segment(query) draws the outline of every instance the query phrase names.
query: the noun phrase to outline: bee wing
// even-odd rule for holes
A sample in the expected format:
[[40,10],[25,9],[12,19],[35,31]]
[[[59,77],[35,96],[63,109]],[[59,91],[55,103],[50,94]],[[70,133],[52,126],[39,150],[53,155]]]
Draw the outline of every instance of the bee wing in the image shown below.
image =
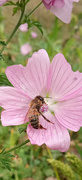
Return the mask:
[[36,108],[29,108],[29,109],[26,115],[24,123],[28,122],[27,118],[28,120],[29,118],[29,123],[30,121],[32,116],[33,116],[37,115],[39,119],[39,114]]
[[24,122],[25,123],[29,121],[30,108],[29,109],[25,117]]

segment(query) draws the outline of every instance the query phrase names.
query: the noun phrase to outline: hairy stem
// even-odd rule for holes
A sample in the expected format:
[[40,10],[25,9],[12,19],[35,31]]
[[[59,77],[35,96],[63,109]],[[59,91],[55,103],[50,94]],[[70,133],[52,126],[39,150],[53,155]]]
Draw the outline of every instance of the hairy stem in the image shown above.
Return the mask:
[[9,150],[4,151],[4,155],[5,154],[9,153],[21,147],[31,141],[28,140],[30,139],[27,140],[20,144],[14,147],[9,149]]
[[42,3],[42,1],[30,12],[27,16],[27,18],[39,7]]

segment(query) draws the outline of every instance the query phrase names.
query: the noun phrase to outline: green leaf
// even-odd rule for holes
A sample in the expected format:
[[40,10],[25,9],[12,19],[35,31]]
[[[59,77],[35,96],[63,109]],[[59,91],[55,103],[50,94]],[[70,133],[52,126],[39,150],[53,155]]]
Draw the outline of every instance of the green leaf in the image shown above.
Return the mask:
[[46,172],[44,172],[47,177],[50,176],[54,176],[54,173],[52,169],[49,168],[44,171]]
[[0,52],[0,60],[4,60],[4,58],[2,54]]
[[6,75],[2,74],[0,76],[0,86],[12,86],[12,85],[7,78]]
[[8,1],[8,2],[3,5],[5,6],[14,5],[16,4],[11,1]]
[[0,155],[4,153],[5,152],[5,148],[3,148],[3,149],[0,154]]
[[43,35],[42,25],[39,23],[41,22],[35,21],[33,23],[34,27],[35,26],[39,29],[42,35]]
[[20,134],[23,132],[25,132],[27,128],[27,125],[23,126],[25,127],[19,127],[19,129],[18,130]]
[[[43,33],[42,26],[39,21],[33,21],[29,19],[26,20],[26,21],[28,24],[28,28],[31,28],[32,26],[36,26],[40,31],[43,36]],[[28,16],[25,16],[25,20],[27,17]]]
[[13,15],[17,13],[18,9],[18,7],[14,7],[13,10]]
[[10,165],[11,161],[10,158],[15,157],[14,155],[10,154],[3,154],[5,153],[4,150],[4,148],[0,154],[0,163],[3,167],[9,169],[7,170],[11,171],[11,163]]
[[11,171],[11,167],[10,163],[6,162],[4,162],[0,157],[0,161],[2,164],[2,166],[6,168],[10,171]]
[[5,41],[0,41],[0,43],[2,46],[6,46],[6,45]]

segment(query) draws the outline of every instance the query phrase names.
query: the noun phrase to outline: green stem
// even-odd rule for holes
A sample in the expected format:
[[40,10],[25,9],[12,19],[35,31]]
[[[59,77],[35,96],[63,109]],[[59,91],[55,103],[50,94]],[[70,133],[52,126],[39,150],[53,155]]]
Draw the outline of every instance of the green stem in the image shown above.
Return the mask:
[[[60,178],[57,170],[56,167],[53,167],[57,180],[60,180]],[[47,148],[48,154],[49,152],[50,159],[53,159],[50,149],[46,146]]]
[[42,3],[42,1],[30,12],[27,16],[27,18],[39,7]]
[[11,152],[21,147],[31,141],[28,140],[30,139],[27,140],[20,144],[8,150],[4,151],[3,155],[4,154],[6,154]]

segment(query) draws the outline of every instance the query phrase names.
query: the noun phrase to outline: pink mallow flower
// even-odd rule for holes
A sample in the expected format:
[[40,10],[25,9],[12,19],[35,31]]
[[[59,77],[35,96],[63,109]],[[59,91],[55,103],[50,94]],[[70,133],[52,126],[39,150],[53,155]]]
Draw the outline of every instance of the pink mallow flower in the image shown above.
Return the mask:
[[0,6],[1,6],[9,0],[0,0]]
[[31,35],[33,39],[37,38],[38,34],[35,32],[31,32]]
[[3,126],[18,125],[23,124],[29,121],[27,114],[28,114],[29,106],[30,102],[38,95],[43,96],[48,108],[44,107],[44,110],[42,110],[43,115],[53,123],[48,122],[39,114],[39,122],[45,129],[35,129],[29,124],[27,128],[27,132],[29,140],[33,144],[41,145],[45,143],[50,149],[54,149],[59,150],[63,152],[68,150],[70,143],[70,138],[69,134],[68,129],[74,131],[78,131],[82,125],[82,74],[77,71],[73,72],[70,65],[61,53],[57,54],[53,59],[51,64],[47,53],[43,48],[37,52],[36,51],[30,59],[29,57],[26,67],[24,67],[21,65],[14,65],[7,67],[6,72],[7,77],[14,87],[0,87],[0,104],[5,110],[1,114],[1,121]]
[[26,43],[22,45],[20,50],[22,55],[24,56],[31,52],[32,48],[28,43]]
[[19,26],[19,29],[23,32],[27,32],[28,30],[28,24],[26,23],[22,24]]
[[73,2],[77,2],[80,0],[42,0],[46,8],[52,11],[53,13],[54,15],[55,13],[55,17],[56,15],[59,19],[65,23],[69,23],[71,19],[71,15],[73,6]]

